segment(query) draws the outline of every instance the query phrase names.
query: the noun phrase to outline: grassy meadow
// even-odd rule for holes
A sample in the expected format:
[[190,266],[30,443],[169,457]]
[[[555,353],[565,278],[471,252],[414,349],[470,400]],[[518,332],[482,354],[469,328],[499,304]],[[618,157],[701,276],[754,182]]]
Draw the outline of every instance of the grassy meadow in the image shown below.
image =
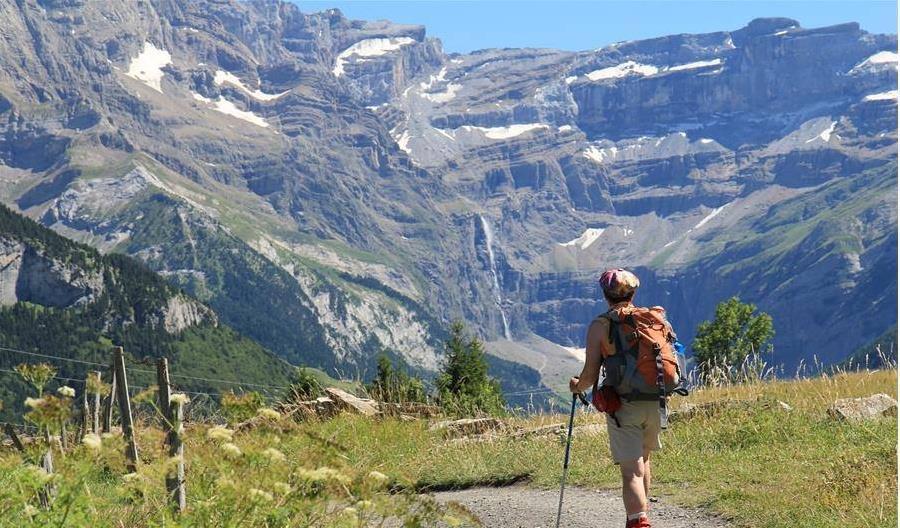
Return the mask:
[[[162,433],[146,419],[139,429],[142,463],[136,474],[126,472],[122,437],[115,435],[55,456],[56,473],[49,482],[57,494],[49,510],[40,508],[38,494],[49,478],[36,468],[37,446],[25,457],[10,447],[0,448],[0,526],[404,526],[477,526],[465,512],[442,507],[420,492],[527,478],[534,487],[557,487],[565,439],[557,435],[476,442],[446,440],[425,421],[375,420],[345,414],[330,421],[297,423],[289,419],[270,419],[256,429],[235,433],[205,424],[188,424],[185,435],[188,511],[178,517],[170,512],[163,481],[172,463],[164,451]],[[835,399],[879,393],[897,394],[896,370],[888,370],[707,389],[677,400],[673,406],[726,399],[760,402],[673,423],[663,439],[664,449],[654,458],[655,493],[680,504],[699,506],[728,517],[738,527],[765,528],[857,528],[897,525],[896,417],[860,424],[838,423],[826,417],[825,410]],[[617,488],[617,472],[610,460],[604,432],[574,438],[569,483],[594,488]],[[509,417],[516,426],[531,427],[564,422],[567,416]],[[598,414],[579,412],[577,425],[601,422]],[[794,407],[790,412],[773,403],[780,400]]]

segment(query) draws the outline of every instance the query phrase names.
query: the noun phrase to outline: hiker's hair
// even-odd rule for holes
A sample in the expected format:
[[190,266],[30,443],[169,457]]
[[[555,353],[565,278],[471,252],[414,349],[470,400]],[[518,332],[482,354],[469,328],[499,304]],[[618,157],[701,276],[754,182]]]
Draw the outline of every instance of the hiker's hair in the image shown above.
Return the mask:
[[616,304],[622,302],[631,302],[634,296],[635,292],[634,290],[625,296],[621,297],[613,297],[609,295],[604,290],[603,294],[607,301],[611,304]]

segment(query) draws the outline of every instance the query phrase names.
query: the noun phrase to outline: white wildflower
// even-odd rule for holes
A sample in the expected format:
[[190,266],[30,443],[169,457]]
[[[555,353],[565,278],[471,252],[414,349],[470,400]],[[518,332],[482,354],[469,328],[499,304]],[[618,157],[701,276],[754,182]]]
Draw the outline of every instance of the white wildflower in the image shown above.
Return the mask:
[[82,442],[85,446],[92,450],[97,451],[101,449],[102,444],[102,440],[100,436],[93,433],[89,433],[84,435]]
[[386,475],[378,471],[372,470],[367,475],[367,479],[377,485],[381,486],[385,485],[389,482],[390,478]]
[[220,488],[234,488],[235,486],[234,481],[226,477],[219,477],[216,481],[216,486]]
[[232,440],[232,436],[234,431],[225,427],[221,426],[213,426],[207,430],[207,438],[212,440],[223,441],[227,442]]
[[24,509],[24,513],[27,517],[31,518],[35,516],[40,512],[37,508],[30,504],[25,504]]
[[321,476],[323,480],[329,480],[340,484],[349,485],[352,480],[350,477],[330,467],[325,466],[315,470]]
[[261,453],[266,457],[273,463],[282,462],[286,461],[286,457],[284,453],[274,448],[267,448]]
[[233,443],[229,442],[221,444],[221,448],[225,453],[225,454],[231,457],[241,457],[242,453],[239,447]]
[[268,492],[255,488],[250,488],[249,493],[250,497],[254,499],[267,502],[271,502],[274,498],[272,494]]
[[265,407],[258,410],[258,415],[266,419],[275,421],[280,420],[281,416],[279,412],[275,410],[270,408]]
[[70,398],[74,398],[75,394],[75,389],[69,386],[62,386],[57,389],[57,393],[61,396]]
[[177,404],[184,405],[189,403],[190,399],[186,394],[182,393],[172,393],[169,398],[169,404]]
[[286,495],[291,493],[292,489],[290,485],[284,482],[277,482],[273,484],[273,488],[278,494],[282,495]]

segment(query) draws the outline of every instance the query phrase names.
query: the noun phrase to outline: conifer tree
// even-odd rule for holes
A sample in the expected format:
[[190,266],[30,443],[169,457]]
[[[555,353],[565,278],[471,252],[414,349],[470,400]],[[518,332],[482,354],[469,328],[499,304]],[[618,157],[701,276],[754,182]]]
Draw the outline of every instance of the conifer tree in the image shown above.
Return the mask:
[[450,336],[445,344],[445,361],[441,372],[436,380],[439,401],[444,408],[453,413],[464,415],[487,414],[498,414],[504,412],[505,402],[498,382],[488,376],[488,367],[482,342],[474,336],[468,339],[462,322],[455,322],[450,329]]

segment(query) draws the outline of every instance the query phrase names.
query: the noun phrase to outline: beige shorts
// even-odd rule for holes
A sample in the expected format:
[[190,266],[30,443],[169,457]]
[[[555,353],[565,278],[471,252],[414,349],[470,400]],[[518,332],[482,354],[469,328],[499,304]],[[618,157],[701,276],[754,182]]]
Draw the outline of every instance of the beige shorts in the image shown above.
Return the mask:
[[615,420],[607,414],[607,427],[610,443],[610,447],[613,460],[618,464],[625,461],[635,460],[642,457],[645,450],[651,451],[661,449],[659,401],[624,401],[621,409],[616,413],[620,426],[617,426]]

